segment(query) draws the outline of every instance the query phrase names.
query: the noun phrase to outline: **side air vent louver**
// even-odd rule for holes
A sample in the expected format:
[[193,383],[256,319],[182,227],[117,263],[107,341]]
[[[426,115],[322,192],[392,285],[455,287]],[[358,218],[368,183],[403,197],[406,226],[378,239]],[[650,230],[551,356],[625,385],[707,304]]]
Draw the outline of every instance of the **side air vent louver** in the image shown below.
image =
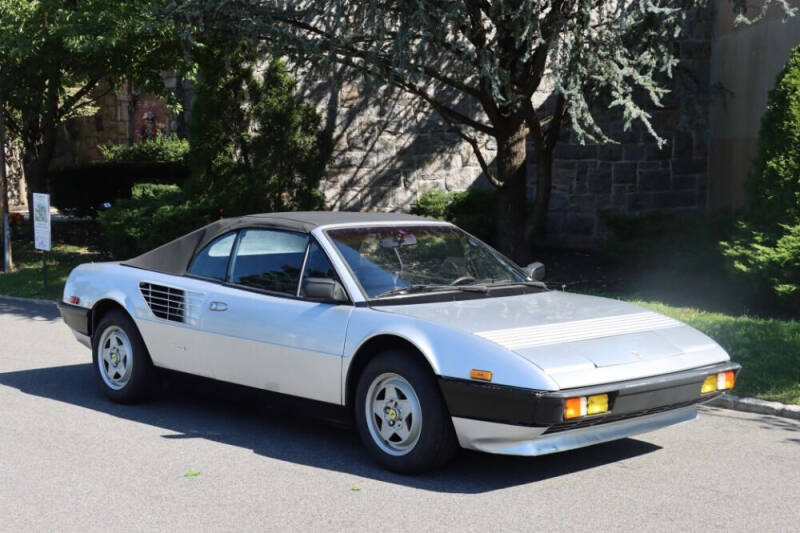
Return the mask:
[[179,322],[185,322],[185,293],[183,290],[145,282],[140,282],[139,287],[142,295],[155,316],[167,320]]

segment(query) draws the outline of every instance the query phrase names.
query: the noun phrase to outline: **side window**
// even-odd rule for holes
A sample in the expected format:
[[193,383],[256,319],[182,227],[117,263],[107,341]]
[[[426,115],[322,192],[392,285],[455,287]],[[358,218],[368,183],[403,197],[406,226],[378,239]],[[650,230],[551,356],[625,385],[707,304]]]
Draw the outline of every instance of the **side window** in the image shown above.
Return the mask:
[[303,275],[304,279],[309,277],[320,278],[325,278],[338,280],[338,277],[326,254],[315,240],[311,240],[310,246],[305,268]]
[[232,277],[231,281],[243,285],[270,291],[295,295],[297,290],[303,261],[308,240],[307,235],[291,232],[268,230],[251,229],[243,231],[233,260]]
[[236,233],[232,232],[217,238],[206,246],[194,259],[188,271],[190,274],[202,277],[216,279],[222,281],[226,278],[227,269],[229,257],[236,237]]

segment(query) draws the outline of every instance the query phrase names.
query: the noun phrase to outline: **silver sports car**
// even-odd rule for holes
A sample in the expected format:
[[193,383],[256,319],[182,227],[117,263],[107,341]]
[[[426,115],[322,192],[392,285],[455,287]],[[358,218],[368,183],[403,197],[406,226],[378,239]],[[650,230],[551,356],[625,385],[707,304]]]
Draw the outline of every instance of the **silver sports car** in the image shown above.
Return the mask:
[[256,215],[220,220],[129,261],[85,264],[73,269],[65,286],[60,312],[78,340],[92,349],[94,371],[100,388],[115,402],[135,402],[145,397],[158,367],[349,407],[353,410],[358,431],[369,453],[389,469],[404,472],[419,472],[446,462],[459,446],[491,453],[533,456],[557,452],[621,438],[695,419],[697,406],[731,388],[740,367],[710,338],[678,321],[625,302],[546,289],[540,263],[522,269],[486,244],[449,223],[400,214],[329,212],[299,212]]

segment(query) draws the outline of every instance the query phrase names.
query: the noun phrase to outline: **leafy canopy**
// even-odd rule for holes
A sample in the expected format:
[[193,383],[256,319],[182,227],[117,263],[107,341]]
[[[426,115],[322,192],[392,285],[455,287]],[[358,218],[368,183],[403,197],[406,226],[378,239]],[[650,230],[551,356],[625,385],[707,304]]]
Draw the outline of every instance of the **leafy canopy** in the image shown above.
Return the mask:
[[53,129],[71,117],[94,114],[100,86],[111,88],[123,79],[132,79],[144,90],[161,88],[160,70],[177,67],[181,60],[178,36],[170,20],[157,14],[156,9],[166,3],[159,0],[86,0],[74,1],[52,0],[0,0],[0,88],[5,100],[5,118],[11,134],[24,140],[28,150],[36,150]]
[[[604,142],[610,140],[594,119],[592,105],[601,96],[611,109],[619,109],[627,126],[639,120],[656,139],[663,142],[652,126],[648,107],[659,107],[667,91],[664,83],[678,63],[673,40],[684,32],[694,9],[705,6],[706,0],[622,0],[608,3],[594,0],[476,0],[420,1],[384,0],[366,3],[355,0],[185,0],[176,2],[176,11],[197,29],[211,25],[267,42],[276,50],[306,65],[307,58],[317,71],[334,70],[340,66],[381,79],[418,97],[420,103],[429,105],[463,133],[483,133],[498,137],[509,136],[508,122],[524,120],[535,143],[546,147],[556,141],[548,132],[566,114],[579,139]],[[539,90],[560,96],[554,106],[534,97]],[[732,0],[735,10],[743,17],[746,10],[746,0]],[[789,15],[795,11],[786,0],[777,0]],[[478,106],[482,112],[476,117],[466,110]],[[479,146],[472,144],[480,160]],[[765,0],[764,11],[773,1]]]

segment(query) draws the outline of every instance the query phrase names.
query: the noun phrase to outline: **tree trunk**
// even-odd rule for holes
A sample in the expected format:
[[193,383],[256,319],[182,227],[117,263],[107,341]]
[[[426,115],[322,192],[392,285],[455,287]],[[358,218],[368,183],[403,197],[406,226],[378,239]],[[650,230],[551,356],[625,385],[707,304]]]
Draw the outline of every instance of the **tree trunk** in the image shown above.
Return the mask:
[[49,168],[55,148],[56,136],[55,128],[53,131],[47,133],[42,143],[39,145],[25,143],[25,152],[23,160],[24,179],[26,184],[28,205],[29,223],[33,233],[33,193],[48,193],[48,188],[47,177]]
[[527,130],[524,123],[520,122],[498,136],[497,171],[498,179],[504,184],[496,190],[495,199],[496,235],[495,244],[499,251],[516,261],[523,262],[528,260],[524,239],[527,196],[526,191],[527,179],[526,167],[527,157],[526,146]]
[[536,197],[534,202],[532,214],[526,226],[525,237],[525,242],[529,244],[541,243],[544,239],[546,234],[546,224],[552,185],[552,175],[553,151],[537,147],[536,154],[537,188]]

